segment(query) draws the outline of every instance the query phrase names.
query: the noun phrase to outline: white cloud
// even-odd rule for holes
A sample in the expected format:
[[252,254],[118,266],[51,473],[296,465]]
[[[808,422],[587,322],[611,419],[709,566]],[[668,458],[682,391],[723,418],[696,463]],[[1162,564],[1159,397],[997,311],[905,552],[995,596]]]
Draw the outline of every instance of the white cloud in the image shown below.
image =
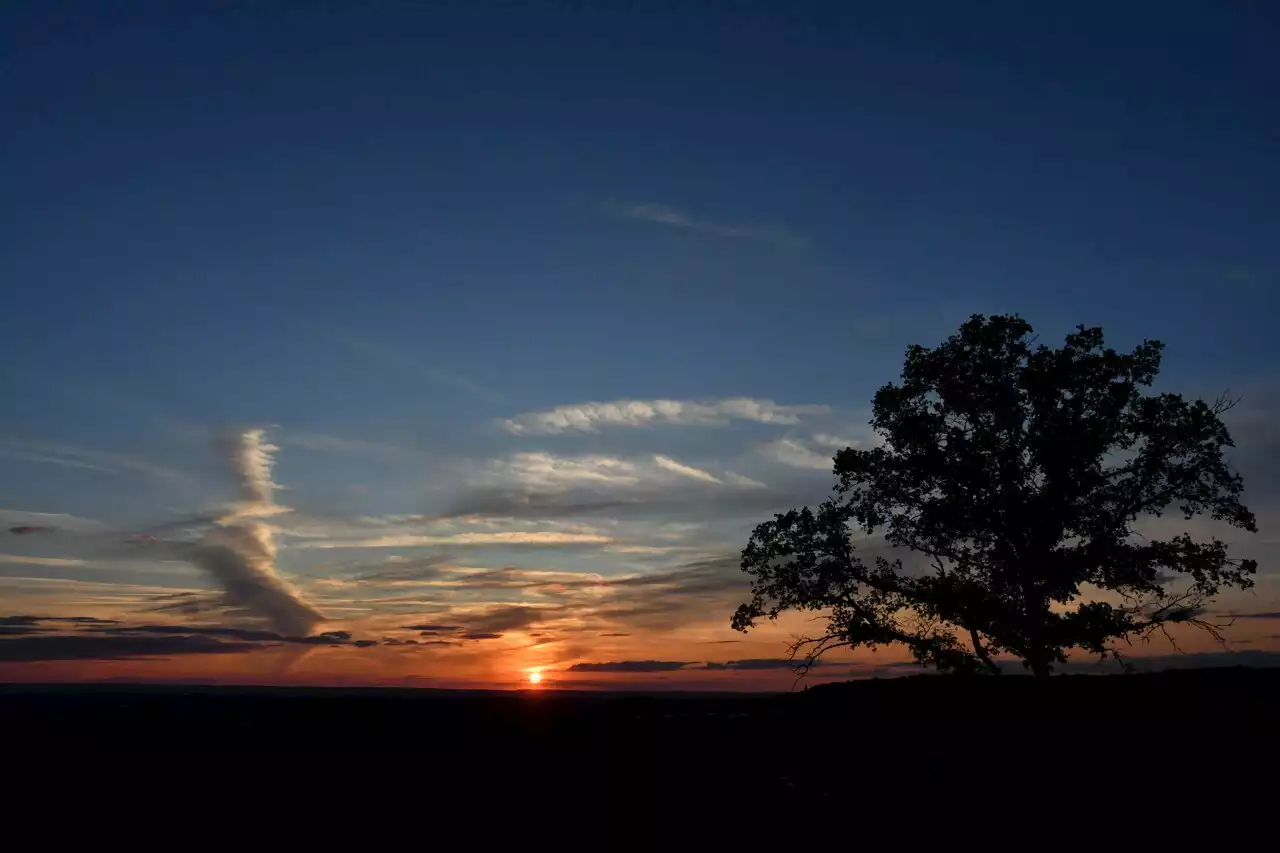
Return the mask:
[[832,456],[814,450],[801,440],[793,438],[782,438],[774,441],[767,442],[759,446],[759,452],[775,461],[790,467],[814,470],[831,470],[833,466]]
[[767,487],[766,484],[758,480],[731,472],[726,472],[724,476],[727,484],[734,486],[744,488],[759,489]]
[[615,544],[606,546],[604,550],[609,553],[647,555],[662,555],[703,551],[707,549],[694,546],[665,545],[626,544]]
[[260,429],[251,429],[225,438],[221,445],[233,470],[237,475],[243,501],[271,505],[273,501],[273,492],[277,485],[271,480],[271,471],[273,466],[272,453],[279,448],[263,441],[264,431]]
[[310,549],[417,547],[441,545],[531,545],[554,546],[589,544],[610,544],[614,539],[601,534],[571,533],[548,531],[504,531],[500,532],[471,532],[441,535],[429,535],[411,534],[379,536],[361,539],[309,541],[299,543],[296,547]]
[[594,454],[562,456],[545,452],[524,452],[490,462],[481,475],[473,480],[473,485],[551,494],[560,494],[577,490],[590,492],[640,490],[668,487],[691,480],[711,486],[732,486],[742,488],[760,488],[762,483],[733,473],[717,474],[661,454],[642,458],[626,458]]
[[860,447],[862,443],[858,439],[844,437],[825,433],[817,433],[812,436],[812,442],[821,447],[837,450],[852,447]]
[[659,424],[680,425],[724,425],[735,420],[769,424],[798,425],[802,416],[826,413],[830,408],[822,405],[780,405],[771,400],[736,397],[699,401],[684,401],[664,399],[648,400],[619,400],[611,402],[591,402],[561,406],[546,411],[525,413],[499,421],[501,427],[514,434],[555,434],[569,431],[596,432],[602,427],[646,427]]
[[654,455],[654,462],[662,469],[693,479],[714,484],[723,483],[720,479],[706,471],[679,462],[663,455]]
[[623,487],[638,485],[644,476],[636,462],[614,457],[599,455],[559,456],[544,452],[515,453],[506,459],[491,462],[484,479],[504,485],[514,484],[541,491],[555,492],[582,487],[619,486]]
[[604,205],[604,210],[611,214],[654,223],[670,227],[728,237],[762,240],[789,247],[799,247],[808,244],[808,239],[783,226],[752,223],[725,223],[706,220],[666,205],[649,203],[637,204],[620,204],[611,202]]

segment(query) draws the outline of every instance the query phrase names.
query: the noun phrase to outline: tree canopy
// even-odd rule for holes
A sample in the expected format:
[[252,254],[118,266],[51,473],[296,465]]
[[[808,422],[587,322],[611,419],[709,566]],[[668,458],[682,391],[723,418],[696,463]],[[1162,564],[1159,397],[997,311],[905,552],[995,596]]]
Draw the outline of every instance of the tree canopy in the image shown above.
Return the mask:
[[[1220,538],[1195,539],[1188,532],[1157,540],[1134,529],[1139,519],[1176,509],[1186,520],[1201,515],[1256,533],[1255,517],[1240,501],[1243,483],[1223,454],[1233,443],[1221,416],[1231,401],[1189,401],[1174,393],[1147,393],[1160,368],[1163,343],[1148,340],[1126,354],[1104,346],[1102,329],[1079,326],[1058,349],[1036,343],[1031,326],[1019,316],[974,316],[938,348],[909,347],[900,383],[882,386],[872,400],[874,446],[846,448],[834,456],[835,494],[815,509],[791,510],[757,526],[742,554],[742,569],[752,577],[752,599],[739,607],[731,622],[741,632],[788,609],[826,614],[826,632],[798,640],[792,650],[803,669],[829,648],[904,644],[919,663],[954,672],[999,672],[998,655],[1020,659],[1035,675],[1046,676],[1075,648],[1120,658],[1116,643],[1182,622],[1216,633],[1218,626],[1202,617],[1204,606],[1224,587],[1250,588],[1257,561],[1231,558]],[[858,532],[916,553],[930,568],[906,570],[901,559],[862,560],[854,536]]]

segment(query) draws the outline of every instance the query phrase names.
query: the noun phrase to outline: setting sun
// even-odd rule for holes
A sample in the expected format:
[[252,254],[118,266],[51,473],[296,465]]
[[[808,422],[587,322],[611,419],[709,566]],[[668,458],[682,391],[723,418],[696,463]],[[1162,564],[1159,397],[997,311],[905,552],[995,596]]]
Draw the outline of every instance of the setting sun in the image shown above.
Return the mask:
[[528,680],[531,684],[538,685],[542,680],[542,674],[538,672],[533,672],[528,675]]

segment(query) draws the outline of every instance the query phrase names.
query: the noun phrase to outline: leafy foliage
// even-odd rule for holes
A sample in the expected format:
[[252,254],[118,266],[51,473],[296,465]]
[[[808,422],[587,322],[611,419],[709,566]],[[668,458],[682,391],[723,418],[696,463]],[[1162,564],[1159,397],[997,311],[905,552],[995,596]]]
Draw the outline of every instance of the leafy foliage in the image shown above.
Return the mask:
[[[974,316],[938,348],[909,347],[900,383],[885,385],[874,395],[872,425],[881,442],[869,449],[845,448],[834,457],[835,495],[817,508],[785,512],[757,527],[742,555],[742,569],[752,576],[752,600],[738,608],[732,626],[745,632],[757,619],[795,610],[826,613],[829,627],[822,637],[801,639],[792,651],[807,665],[829,648],[905,644],[918,662],[946,671],[998,673],[995,655],[1012,654],[1038,675],[1048,675],[1072,647],[1119,658],[1114,643],[1182,621],[1218,634],[1200,615],[1205,604],[1224,587],[1250,588],[1257,561],[1230,558],[1222,540],[1196,541],[1186,533],[1161,541],[1135,534],[1134,522],[1175,508],[1188,520],[1200,514],[1255,533],[1255,518],[1241,502],[1242,480],[1223,457],[1232,440],[1220,416],[1232,403],[1188,401],[1178,394],[1146,394],[1159,370],[1163,344],[1148,340],[1127,354],[1104,347],[1102,329],[1078,327],[1059,349],[1036,344],[1030,324],[1016,316]],[[905,572],[901,560],[862,561],[851,539],[855,528],[926,556],[932,567],[927,573]]]

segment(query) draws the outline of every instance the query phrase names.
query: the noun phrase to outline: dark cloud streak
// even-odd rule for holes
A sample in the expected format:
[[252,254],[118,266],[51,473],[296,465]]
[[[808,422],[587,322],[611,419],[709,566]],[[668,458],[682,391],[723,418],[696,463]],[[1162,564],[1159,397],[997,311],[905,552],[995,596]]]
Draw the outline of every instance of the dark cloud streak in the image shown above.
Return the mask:
[[[354,640],[348,631],[331,631],[309,636],[291,636],[270,631],[218,626],[152,625],[122,625],[114,621],[85,617],[10,616],[0,619],[0,662],[31,662],[57,660],[93,660],[142,659],[187,654],[219,654],[254,651],[291,645],[319,645],[365,648],[378,644],[373,640]],[[73,626],[75,633],[53,633],[59,624]]]
[[119,620],[102,619],[91,617],[63,617],[18,615],[16,616],[0,617],[0,625],[34,625],[44,622],[81,624],[117,624]]
[[252,651],[262,648],[261,644],[249,642],[226,642],[205,636],[122,636],[100,635],[43,635],[16,638],[0,641],[0,662],[7,663],[71,660],[136,660],[177,655],[204,654],[223,654]]
[[688,662],[671,661],[641,660],[643,661],[623,661],[592,663],[577,663],[568,668],[568,672],[602,672],[625,673],[647,673],[677,671],[692,665]]

